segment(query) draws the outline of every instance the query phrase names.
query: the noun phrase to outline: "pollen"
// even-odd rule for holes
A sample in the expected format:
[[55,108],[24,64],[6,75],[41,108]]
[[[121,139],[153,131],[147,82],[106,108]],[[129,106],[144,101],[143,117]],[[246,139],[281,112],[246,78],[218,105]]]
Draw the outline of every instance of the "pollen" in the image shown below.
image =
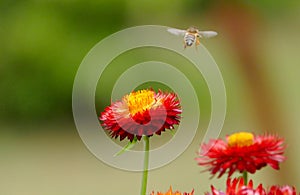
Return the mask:
[[125,99],[127,102],[127,106],[128,104],[129,111],[132,116],[136,115],[138,113],[143,113],[148,110],[150,110],[155,103],[154,92],[151,90],[138,90],[140,91],[133,92],[126,96],[125,95]]
[[244,132],[238,132],[240,133],[235,133],[231,135],[227,138],[228,142],[228,145],[231,146],[239,146],[237,147],[249,146],[253,144],[254,140],[254,135],[252,133]]

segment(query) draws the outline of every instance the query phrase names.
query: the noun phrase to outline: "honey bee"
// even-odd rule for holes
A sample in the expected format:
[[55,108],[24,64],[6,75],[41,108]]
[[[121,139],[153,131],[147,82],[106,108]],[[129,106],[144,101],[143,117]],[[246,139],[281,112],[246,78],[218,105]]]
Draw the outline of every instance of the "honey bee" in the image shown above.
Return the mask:
[[186,30],[177,29],[173,28],[169,28],[168,31],[170,33],[179,36],[183,36],[184,42],[184,48],[192,46],[195,43],[196,48],[200,43],[200,38],[208,38],[213,37],[217,35],[217,32],[213,31],[200,31],[196,28],[194,27],[190,27]]

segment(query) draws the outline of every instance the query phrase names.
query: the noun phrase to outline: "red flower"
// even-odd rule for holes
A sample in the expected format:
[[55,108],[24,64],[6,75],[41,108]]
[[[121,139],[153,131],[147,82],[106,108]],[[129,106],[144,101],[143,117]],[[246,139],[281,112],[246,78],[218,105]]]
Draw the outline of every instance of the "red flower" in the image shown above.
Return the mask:
[[162,131],[165,131],[165,129],[173,129],[174,125],[178,125],[180,122],[180,115],[182,111],[181,109],[179,100],[177,98],[176,94],[172,93],[164,93],[160,91],[156,93],[152,90],[139,90],[123,97],[121,101],[118,101],[105,108],[105,111],[100,114],[102,115],[98,118],[102,121],[101,125],[107,130],[110,131],[110,135],[114,138],[120,137],[120,141],[127,137],[131,142],[136,137],[139,141],[143,135],[152,136],[154,133],[160,135]]
[[223,139],[210,140],[208,144],[203,144],[201,147],[201,151],[198,153],[200,157],[196,158],[199,165],[208,167],[208,171],[210,171],[213,175],[218,174],[218,177],[221,177],[228,169],[228,177],[230,177],[236,170],[242,173],[242,172],[246,171],[250,173],[254,173],[263,167],[268,165],[277,170],[279,169],[279,163],[284,161],[286,159],[283,155],[285,147],[283,144],[283,139],[273,135],[269,135],[255,136],[253,134],[244,132],[240,132],[227,137],[227,141],[221,140]]
[[269,195],[296,195],[296,191],[295,187],[287,186],[272,186],[269,191],[268,194]]
[[[169,191],[165,193],[157,192],[157,195],[193,195],[194,194],[194,190],[193,189],[191,193],[187,193],[187,192],[182,193],[178,191],[174,192],[172,192],[172,187],[170,187]],[[152,193],[149,195],[155,195],[155,193],[153,190]]]
[[227,183],[226,193],[216,190],[214,186],[211,186],[212,194],[208,193],[205,194],[208,195],[266,195],[265,189],[263,187],[261,183],[256,189],[254,188],[253,187],[253,182],[251,179],[248,184],[245,184],[243,178],[239,178],[239,179],[236,178],[232,180],[229,178],[228,177],[226,185]]
[[222,192],[223,191],[216,190],[214,186],[211,186],[212,193],[206,193],[206,195],[296,195],[296,190],[294,187],[286,186],[281,186],[283,187],[277,186],[272,186],[268,191],[264,188],[262,184],[260,184],[257,188],[253,188],[253,182],[251,179],[248,184],[245,184],[243,178],[239,178],[239,179],[236,178],[232,180],[229,177],[227,180],[227,184],[226,193]]

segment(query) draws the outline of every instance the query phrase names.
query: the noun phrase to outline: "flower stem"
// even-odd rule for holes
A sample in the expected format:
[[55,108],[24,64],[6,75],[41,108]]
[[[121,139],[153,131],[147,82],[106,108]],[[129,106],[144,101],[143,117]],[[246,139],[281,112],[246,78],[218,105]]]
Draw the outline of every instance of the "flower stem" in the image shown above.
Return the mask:
[[144,142],[144,162],[143,173],[142,182],[141,191],[141,195],[146,195],[147,184],[148,172],[149,156],[149,137],[147,136],[143,136]]
[[243,172],[243,176],[242,176],[244,180],[245,185],[249,184],[248,183],[248,173],[249,172],[245,171]]

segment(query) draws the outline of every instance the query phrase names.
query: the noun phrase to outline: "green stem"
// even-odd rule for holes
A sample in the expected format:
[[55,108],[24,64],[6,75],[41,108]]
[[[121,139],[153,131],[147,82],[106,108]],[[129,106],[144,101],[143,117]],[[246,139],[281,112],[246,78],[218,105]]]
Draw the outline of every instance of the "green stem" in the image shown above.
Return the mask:
[[149,156],[149,137],[147,136],[143,136],[144,142],[144,162],[143,173],[142,182],[141,191],[141,195],[146,195],[147,184],[148,172]]
[[244,171],[242,176],[244,180],[244,182],[247,186],[248,182],[248,172],[246,171]]

